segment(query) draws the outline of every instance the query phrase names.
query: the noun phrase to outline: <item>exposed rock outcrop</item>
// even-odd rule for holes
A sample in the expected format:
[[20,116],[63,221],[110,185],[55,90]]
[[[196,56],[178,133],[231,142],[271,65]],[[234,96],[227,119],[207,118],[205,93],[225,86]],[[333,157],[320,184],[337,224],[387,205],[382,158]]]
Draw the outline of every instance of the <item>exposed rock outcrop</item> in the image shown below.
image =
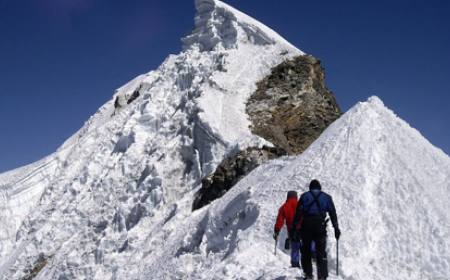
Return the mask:
[[273,68],[271,74],[257,84],[257,89],[248,101],[246,109],[252,123],[252,132],[273,143],[276,148],[250,148],[227,159],[219,165],[216,171],[202,181],[202,188],[197,192],[193,207],[193,211],[200,208],[223,195],[241,179],[265,161],[276,158],[284,154],[300,154],[313,142],[317,139],[324,129],[342,114],[340,109],[331,91],[326,88],[324,79],[325,75],[319,60],[306,54],[284,62]]
[[49,258],[43,254],[40,254],[37,260],[32,268],[28,269],[25,271],[26,275],[20,280],[31,280],[35,278],[43,268],[47,265]]
[[140,86],[134,90],[131,94],[118,95],[115,97],[114,104],[114,110],[115,108],[113,115],[115,115],[116,111],[119,110],[127,105],[131,104],[134,101],[140,96],[140,92],[142,88],[142,85],[138,85]]
[[140,95],[139,90],[141,89],[138,89],[134,91],[127,101],[127,104],[130,104],[131,103],[139,97]]
[[193,205],[193,210],[198,209],[208,204],[212,201],[222,196],[241,179],[257,167],[267,160],[274,159],[286,154],[282,149],[265,146],[261,148],[253,147],[240,152],[233,156],[224,160],[217,168],[216,171],[202,180],[202,187],[196,195]]
[[273,68],[271,74],[257,84],[257,90],[248,101],[246,109],[252,123],[252,132],[271,142],[275,145],[285,150],[290,154],[298,154],[304,151],[321,133],[324,129],[341,115],[341,111],[331,91],[326,88],[324,80],[325,75],[319,60],[309,55],[297,57],[291,60],[286,61]]

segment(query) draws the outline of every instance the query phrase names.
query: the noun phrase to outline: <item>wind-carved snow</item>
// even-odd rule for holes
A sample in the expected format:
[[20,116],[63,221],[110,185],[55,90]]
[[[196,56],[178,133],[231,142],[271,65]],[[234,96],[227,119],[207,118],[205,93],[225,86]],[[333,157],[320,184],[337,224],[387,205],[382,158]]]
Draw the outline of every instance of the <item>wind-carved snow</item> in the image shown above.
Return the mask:
[[254,45],[270,45],[281,44],[290,51],[301,52],[287,41],[271,29],[252,18],[224,3],[220,1],[210,0],[195,0],[197,11],[197,15],[195,19],[195,28],[192,34],[183,38],[184,46],[186,49],[195,44],[199,46],[201,50],[209,51],[215,49],[219,45],[226,49],[235,48],[242,43],[250,43]]
[[[270,73],[270,69],[285,60],[303,54],[267,27],[219,1],[196,1],[197,14],[195,31],[184,39],[184,51],[177,55],[170,55],[157,70],[139,76],[117,90],[112,99],[100,108],[79,131],[66,141],[48,160],[17,171],[14,176],[3,176],[2,185],[0,247],[0,274],[3,279],[16,279],[28,276],[42,258],[48,263],[35,279],[125,279],[129,276],[136,278],[146,265],[142,260],[152,252],[147,248],[160,248],[164,242],[161,232],[176,232],[173,221],[190,216],[193,194],[204,176],[209,174],[228,154],[250,146],[260,146],[268,142],[251,133],[245,109],[246,100],[256,88],[256,82]],[[221,251],[220,247],[211,247],[211,251]],[[181,256],[184,250],[177,248],[176,252]],[[29,178],[27,182],[15,178]]]
[[34,164],[0,175],[0,260],[7,258],[7,253],[11,251],[15,243],[16,233],[24,219],[32,209],[33,205],[37,203],[45,187],[49,185],[52,181],[56,165],[56,161],[52,155]]
[[[34,279],[290,279],[299,275],[298,270],[288,269],[289,257],[284,252],[274,256],[271,235],[277,207],[282,203],[288,189],[303,190],[310,178],[318,178],[335,200],[343,233],[341,244],[341,279],[444,279],[450,274],[448,214],[443,210],[449,199],[450,160],[391,112],[376,98],[356,106],[335,123],[301,156],[272,161],[255,170],[224,196],[198,211],[191,212],[192,201],[201,179],[212,171],[228,154],[247,147],[265,144],[264,140],[251,134],[245,110],[246,100],[256,88],[256,82],[270,73],[270,69],[284,60],[303,54],[267,27],[219,1],[197,0],[196,30],[184,40],[184,52],[169,56],[157,70],[139,76],[117,90],[112,98],[51,156],[35,164],[0,176],[1,193],[0,236],[0,279],[22,279],[44,258],[47,263]],[[330,268],[335,259],[330,241]],[[116,98],[121,106],[114,108]]]
[[[162,228],[160,234],[164,241],[164,249],[151,245],[147,250],[159,250],[157,255],[148,255],[142,262],[141,275],[131,274],[126,276],[143,279],[152,275],[156,278],[177,279],[187,274],[193,279],[293,279],[300,274],[298,270],[288,268],[289,258],[286,252],[274,256],[271,236],[277,208],[284,201],[287,190],[306,191],[309,180],[316,178],[322,182],[324,189],[334,197],[343,234],[340,243],[340,279],[446,279],[450,273],[450,229],[444,225],[450,223],[450,217],[443,206],[450,202],[449,183],[450,158],[440,150],[435,148],[416,131],[386,108],[378,98],[373,97],[367,102],[358,104],[328,128],[316,142],[301,156],[284,158],[264,164],[242,180],[223,197],[188,218],[178,217]],[[335,241],[329,237],[329,257],[330,279],[337,279],[335,268]],[[281,241],[286,233],[282,232]],[[282,252],[281,243],[278,250]]]

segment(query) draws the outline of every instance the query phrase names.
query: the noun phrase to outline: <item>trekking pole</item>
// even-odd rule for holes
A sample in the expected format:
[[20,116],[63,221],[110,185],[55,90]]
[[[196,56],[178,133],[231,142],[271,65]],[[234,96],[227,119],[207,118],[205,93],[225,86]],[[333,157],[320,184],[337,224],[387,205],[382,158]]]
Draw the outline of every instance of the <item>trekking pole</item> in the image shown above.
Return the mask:
[[339,275],[339,244],[338,246],[339,242],[339,239],[337,239],[336,242],[336,273],[338,277]]
[[276,238],[275,241],[274,255],[276,256],[277,252],[277,244],[278,238]]

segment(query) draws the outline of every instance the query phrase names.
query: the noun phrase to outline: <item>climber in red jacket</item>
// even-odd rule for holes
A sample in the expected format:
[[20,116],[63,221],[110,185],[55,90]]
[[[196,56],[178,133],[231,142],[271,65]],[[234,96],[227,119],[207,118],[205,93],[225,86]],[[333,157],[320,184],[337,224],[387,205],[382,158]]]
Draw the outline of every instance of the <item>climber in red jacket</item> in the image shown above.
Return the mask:
[[299,262],[300,240],[294,236],[290,236],[293,231],[292,228],[298,202],[298,197],[296,191],[290,191],[287,193],[287,197],[286,201],[279,209],[274,230],[274,239],[278,239],[279,232],[280,232],[285,222],[286,223],[289,240],[290,244],[291,254],[291,263],[292,267],[300,267]]

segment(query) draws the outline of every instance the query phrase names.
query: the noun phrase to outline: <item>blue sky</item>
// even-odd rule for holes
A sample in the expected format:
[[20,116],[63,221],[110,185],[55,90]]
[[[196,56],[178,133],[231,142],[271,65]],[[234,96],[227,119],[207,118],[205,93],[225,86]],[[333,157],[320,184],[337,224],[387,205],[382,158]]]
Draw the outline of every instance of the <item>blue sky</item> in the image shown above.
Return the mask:
[[[156,68],[169,53],[178,53],[181,48],[180,38],[192,30],[194,13],[193,0],[166,1],[162,0],[119,1],[115,0],[0,0],[0,172],[33,162],[54,151],[71,135],[105,102],[110,99],[115,89],[137,75]],[[230,0],[226,2],[265,23],[302,50],[321,59],[326,70],[328,87],[334,92],[341,107],[345,110],[372,95],[377,95],[402,118],[416,128],[435,145],[450,154],[450,24],[450,0],[382,0],[374,1],[348,0],[344,1],[328,0],[314,1],[292,0]]]

